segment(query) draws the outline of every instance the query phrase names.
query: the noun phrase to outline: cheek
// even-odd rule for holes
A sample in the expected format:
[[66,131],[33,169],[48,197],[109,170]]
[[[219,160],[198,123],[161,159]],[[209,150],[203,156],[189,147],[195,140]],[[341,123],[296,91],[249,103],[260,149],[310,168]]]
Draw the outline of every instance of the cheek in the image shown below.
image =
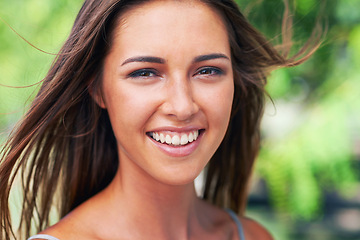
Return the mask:
[[234,94],[234,86],[232,82],[230,83],[232,84],[227,85],[224,90],[220,93],[219,100],[220,98],[219,105],[220,103],[222,107],[221,108],[223,109],[224,113],[229,113],[229,117],[232,107],[233,100]]
[[233,84],[230,80],[229,82],[215,88],[208,92],[207,97],[204,103],[205,103],[207,107],[207,111],[210,113],[210,117],[215,121],[215,124],[219,124],[222,125],[225,124],[226,126],[230,117],[232,106],[234,92],[234,88]]
[[[139,92],[123,86],[115,91],[112,91],[113,94],[108,94],[109,97],[106,99],[107,103],[107,107],[109,114],[112,126],[117,137],[120,137],[120,135],[125,135],[125,137],[132,133],[137,132],[142,132],[145,130],[143,128],[146,122],[150,117],[153,110],[152,106],[151,97],[147,96],[149,93],[143,93],[139,94]],[[128,89],[125,91],[121,91],[121,89]]]
[[225,133],[229,123],[232,107],[234,91],[234,89],[233,84],[225,89],[219,97],[218,106],[218,112],[215,113],[218,119],[217,120],[219,125],[221,125],[221,131]]

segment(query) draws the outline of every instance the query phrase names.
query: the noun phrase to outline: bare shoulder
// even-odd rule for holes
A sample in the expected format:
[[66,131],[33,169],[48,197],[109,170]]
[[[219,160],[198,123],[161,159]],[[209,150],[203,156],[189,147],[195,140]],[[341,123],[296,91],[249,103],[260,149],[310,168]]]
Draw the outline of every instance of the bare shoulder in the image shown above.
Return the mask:
[[49,235],[56,238],[60,240],[81,239],[94,239],[92,235],[93,231],[89,226],[89,219],[87,219],[81,208],[78,208],[69,213],[69,214],[60,220],[60,221],[41,232],[39,234]]
[[241,217],[239,218],[243,226],[244,230],[245,238],[248,240],[259,240],[257,239],[266,240],[274,240],[274,239],[268,231],[262,225],[255,221],[249,218],[245,217]]
[[[39,233],[41,235],[47,235],[55,238],[60,240],[67,239],[76,239],[73,235],[72,227],[70,227],[74,224],[72,224],[68,221],[60,220],[59,222],[52,226]],[[76,229],[76,226],[73,227]],[[42,238],[41,238],[42,240],[44,239]],[[37,240],[39,239],[34,239]]]

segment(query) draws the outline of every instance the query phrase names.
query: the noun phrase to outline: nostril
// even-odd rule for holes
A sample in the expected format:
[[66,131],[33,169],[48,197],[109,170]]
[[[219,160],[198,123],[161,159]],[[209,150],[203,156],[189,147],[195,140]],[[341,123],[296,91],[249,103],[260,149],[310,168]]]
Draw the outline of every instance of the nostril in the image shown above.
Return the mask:
[[189,82],[185,83],[183,79],[175,79],[178,81],[172,80],[167,87],[166,96],[162,105],[162,110],[166,115],[173,116],[177,118],[177,120],[184,121],[192,118],[192,116],[198,112],[199,108],[196,102],[193,97],[193,90]]
[[171,114],[176,116],[178,119],[183,120],[190,118],[197,112],[199,108],[195,102],[189,99],[178,99],[174,101],[173,101],[171,109],[173,109],[172,110]]

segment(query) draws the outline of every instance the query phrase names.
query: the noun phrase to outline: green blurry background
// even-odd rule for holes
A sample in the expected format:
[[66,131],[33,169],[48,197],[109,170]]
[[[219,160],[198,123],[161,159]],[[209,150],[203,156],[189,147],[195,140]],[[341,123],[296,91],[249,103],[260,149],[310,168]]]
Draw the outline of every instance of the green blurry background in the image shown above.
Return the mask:
[[[263,142],[253,179],[253,183],[249,200],[248,215],[264,224],[277,239],[360,239],[360,110],[360,25],[360,0],[328,0],[322,12],[329,28],[323,44],[313,57],[303,65],[290,69],[275,70],[270,77],[267,89],[274,103],[269,100],[263,123]],[[39,86],[35,84],[44,77],[51,64],[56,52],[67,37],[82,0],[0,0],[0,139],[4,139],[19,118],[24,112]],[[267,36],[271,42],[280,43],[281,22],[284,7],[282,0],[238,0],[240,6],[253,24]],[[298,0],[294,7],[294,32],[295,46],[301,46],[310,35],[323,4],[318,0]],[[40,51],[24,41],[22,37],[45,52]],[[13,28],[19,35],[10,29]]]

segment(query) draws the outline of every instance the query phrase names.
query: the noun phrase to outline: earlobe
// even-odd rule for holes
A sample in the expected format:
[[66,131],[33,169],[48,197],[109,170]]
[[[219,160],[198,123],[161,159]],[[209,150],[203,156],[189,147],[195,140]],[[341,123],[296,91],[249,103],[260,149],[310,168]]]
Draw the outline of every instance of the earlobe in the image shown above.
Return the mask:
[[92,98],[97,104],[100,108],[106,109],[106,105],[104,100],[100,89],[96,89],[96,91],[93,87],[89,86],[88,88],[88,92],[89,94]]

